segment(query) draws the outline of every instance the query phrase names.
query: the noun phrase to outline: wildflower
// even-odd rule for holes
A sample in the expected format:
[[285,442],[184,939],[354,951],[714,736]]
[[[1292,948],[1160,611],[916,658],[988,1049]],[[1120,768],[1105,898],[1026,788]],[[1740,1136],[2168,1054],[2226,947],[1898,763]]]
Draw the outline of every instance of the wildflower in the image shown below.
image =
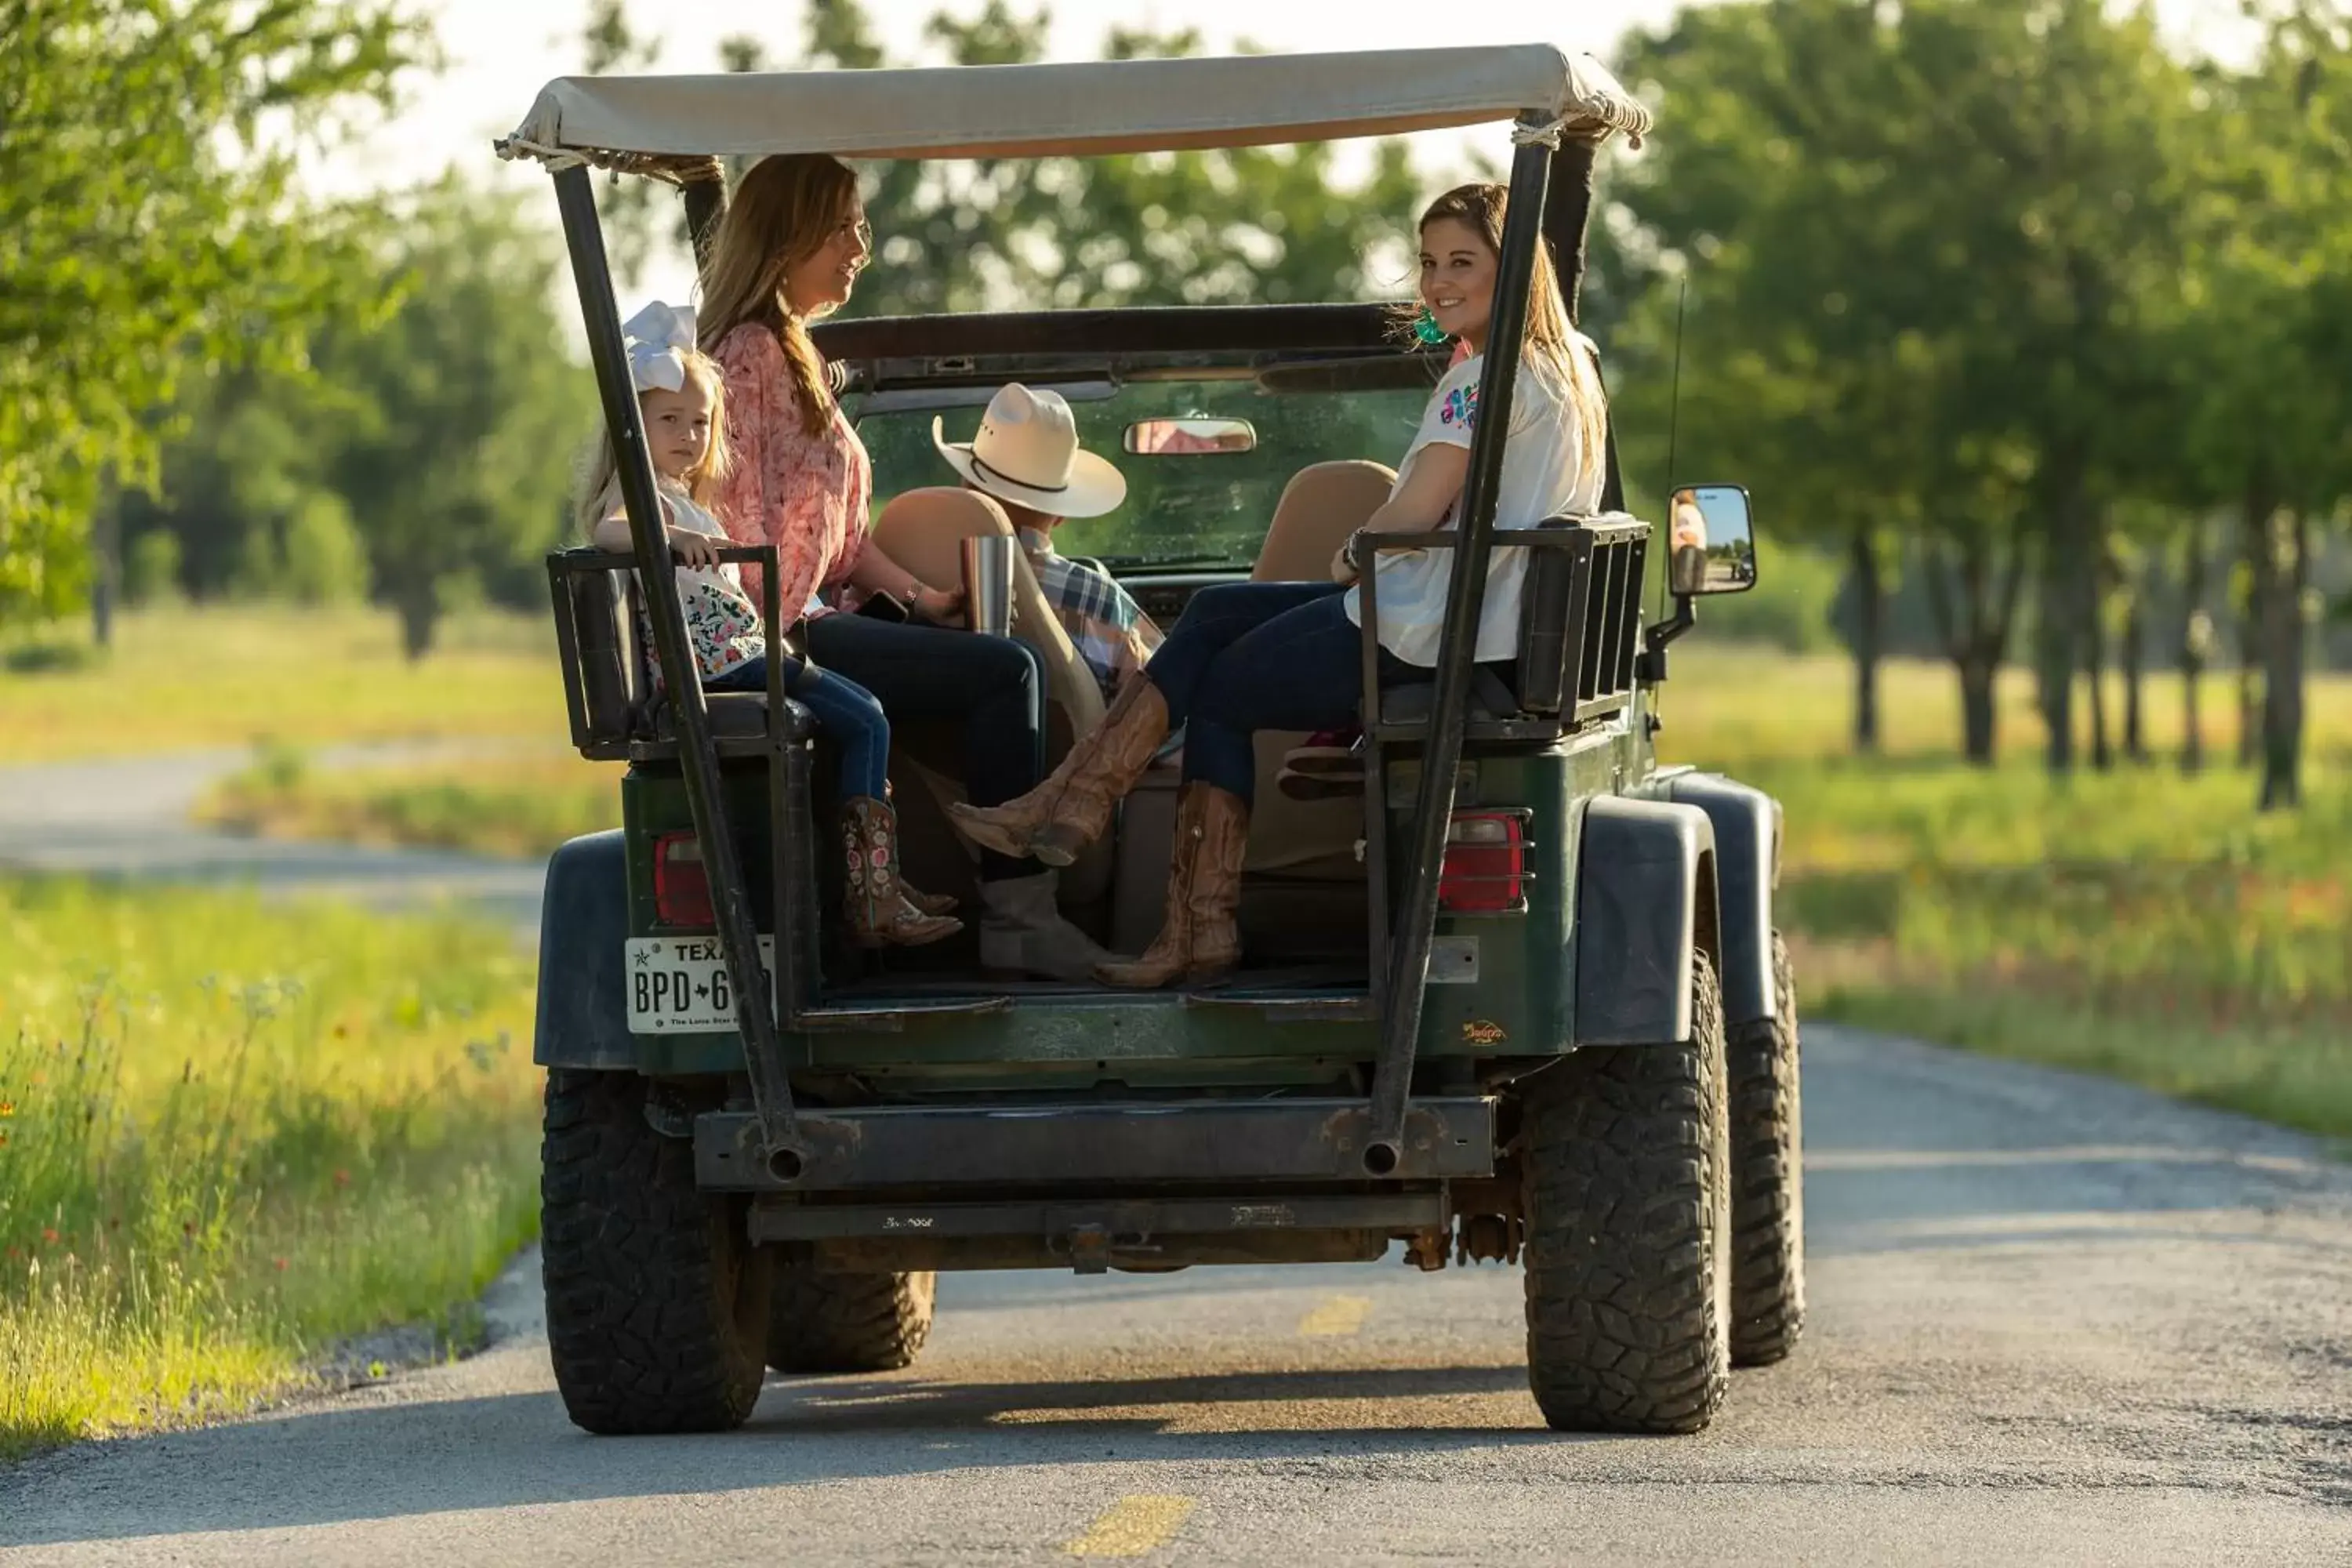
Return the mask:
[[41,1234],[43,1243],[53,1245],[58,1242],[60,1238],[59,1231],[52,1227],[44,1227]]
[[0,1119],[14,1117],[16,1108],[13,1100],[0,1099]]
[[273,1259],[276,1269],[282,1273],[288,1269],[288,1259],[283,1257],[278,1257]]
[[339,1187],[349,1186],[351,1179],[348,1170],[339,1168],[333,1173],[334,1184]]

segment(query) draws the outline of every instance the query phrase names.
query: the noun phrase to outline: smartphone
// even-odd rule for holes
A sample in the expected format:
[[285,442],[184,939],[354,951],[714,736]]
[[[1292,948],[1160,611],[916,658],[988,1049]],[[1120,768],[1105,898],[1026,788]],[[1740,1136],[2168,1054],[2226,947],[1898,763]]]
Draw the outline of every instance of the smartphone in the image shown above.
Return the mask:
[[893,623],[906,623],[909,618],[909,611],[905,604],[888,594],[877,591],[868,595],[860,605],[857,614]]

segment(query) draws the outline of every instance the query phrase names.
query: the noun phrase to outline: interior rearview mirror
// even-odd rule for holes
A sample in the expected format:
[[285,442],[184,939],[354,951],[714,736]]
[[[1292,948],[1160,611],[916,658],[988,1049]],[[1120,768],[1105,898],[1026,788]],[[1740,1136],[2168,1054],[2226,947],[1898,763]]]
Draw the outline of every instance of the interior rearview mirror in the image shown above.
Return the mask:
[[1125,431],[1124,450],[1130,455],[1238,454],[1255,450],[1257,435],[1249,421],[1234,418],[1193,416],[1149,418],[1132,423]]
[[1748,497],[1742,488],[1723,484],[1676,488],[1670,495],[1668,531],[1669,586],[1675,595],[1710,595],[1746,592],[1757,584],[1757,569]]

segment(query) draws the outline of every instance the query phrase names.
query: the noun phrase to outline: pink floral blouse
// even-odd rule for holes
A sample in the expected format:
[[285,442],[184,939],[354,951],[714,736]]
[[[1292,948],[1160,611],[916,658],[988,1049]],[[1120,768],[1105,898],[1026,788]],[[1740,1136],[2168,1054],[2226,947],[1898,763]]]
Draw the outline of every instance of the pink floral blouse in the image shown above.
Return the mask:
[[[748,322],[732,329],[712,353],[723,371],[731,470],[720,489],[717,511],[731,536],[743,544],[777,546],[782,577],[778,599],[780,616],[789,627],[815,596],[823,603],[813,613],[828,613],[866,547],[873,478],[868,453],[837,406],[823,434],[811,437],[803,427],[800,401],[779,339],[767,327]],[[761,568],[744,567],[745,587],[759,604]]]

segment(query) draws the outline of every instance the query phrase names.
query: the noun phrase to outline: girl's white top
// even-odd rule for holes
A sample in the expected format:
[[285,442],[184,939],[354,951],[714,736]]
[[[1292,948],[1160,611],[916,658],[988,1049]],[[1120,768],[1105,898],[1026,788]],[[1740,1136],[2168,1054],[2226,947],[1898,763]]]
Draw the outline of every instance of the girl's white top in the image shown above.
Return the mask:
[[[677,567],[676,574],[681,607],[699,674],[706,679],[766,653],[766,644],[757,607],[742,585],[738,566],[729,563],[713,569]],[[727,547],[735,542],[719,521],[673,481],[664,479],[659,488],[672,527],[712,538]],[[656,686],[662,681],[648,617],[641,627]]]
[[[1559,515],[1589,515],[1597,510],[1605,476],[1598,467],[1584,472],[1578,417],[1561,373],[1523,359],[1517,379],[1495,517],[1496,529],[1525,529]],[[1426,668],[1436,665],[1451,568],[1457,551],[1389,552],[1379,558],[1377,585],[1380,641],[1388,651],[1408,664]],[[1477,419],[1478,387],[1485,358],[1477,353],[1454,365],[1434,389],[1413,440],[1401,463],[1391,496],[1402,489],[1419,453],[1434,443],[1469,447]],[[1475,663],[1507,661],[1517,655],[1528,551],[1515,548],[1492,551],[1474,657]],[[1361,626],[1361,591],[1350,587],[1345,605],[1350,620]],[[1458,527],[1459,500],[1440,526]],[[1591,352],[1580,341],[1574,352]]]

